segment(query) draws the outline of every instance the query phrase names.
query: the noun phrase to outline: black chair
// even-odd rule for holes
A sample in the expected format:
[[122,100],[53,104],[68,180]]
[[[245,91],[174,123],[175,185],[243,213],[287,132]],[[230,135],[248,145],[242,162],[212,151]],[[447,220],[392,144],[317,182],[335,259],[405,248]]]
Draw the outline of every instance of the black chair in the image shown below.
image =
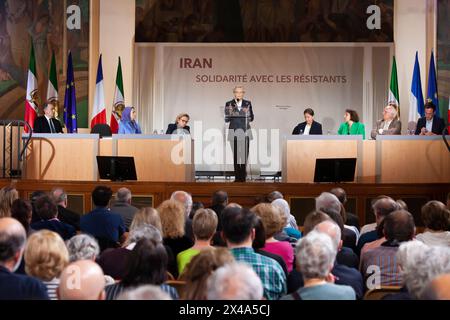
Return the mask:
[[109,125],[107,124],[96,124],[93,128],[92,127],[91,134],[99,134],[100,136],[100,138],[107,137],[111,137],[112,135],[112,131]]

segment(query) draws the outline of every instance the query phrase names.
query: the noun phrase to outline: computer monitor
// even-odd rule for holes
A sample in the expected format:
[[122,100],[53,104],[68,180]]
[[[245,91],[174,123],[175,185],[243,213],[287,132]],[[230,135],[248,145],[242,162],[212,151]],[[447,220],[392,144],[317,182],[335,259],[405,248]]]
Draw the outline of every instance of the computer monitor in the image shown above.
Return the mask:
[[332,158],[330,159],[316,159],[316,162],[314,178],[314,182],[330,182],[334,183],[345,182],[353,182],[355,178],[356,158]]
[[134,157],[105,156],[97,156],[97,161],[100,179],[104,179],[114,181],[137,180],[137,177],[134,160]]

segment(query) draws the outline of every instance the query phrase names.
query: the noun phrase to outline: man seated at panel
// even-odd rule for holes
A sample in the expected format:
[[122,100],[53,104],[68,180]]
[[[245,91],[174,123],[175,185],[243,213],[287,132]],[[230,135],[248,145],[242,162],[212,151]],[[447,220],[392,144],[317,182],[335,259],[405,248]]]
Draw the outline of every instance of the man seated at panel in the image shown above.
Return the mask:
[[304,110],[304,114],[305,122],[298,124],[294,129],[292,133],[294,135],[322,135],[322,125],[314,120],[314,113],[313,109],[309,108],[308,108]]
[[444,120],[436,115],[436,106],[429,100],[425,105],[425,117],[419,118],[416,128],[415,135],[428,136],[437,135],[441,135],[445,128],[445,124]]
[[372,139],[376,139],[377,135],[401,135],[401,126],[402,128],[401,122],[398,118],[397,105],[393,104],[394,103],[390,103],[383,109],[383,119],[378,120],[375,128],[371,131],[371,135]]
[[37,117],[34,122],[34,133],[63,133],[61,124],[58,120],[54,118],[55,111],[55,107],[52,103],[48,103],[43,106],[44,115]]

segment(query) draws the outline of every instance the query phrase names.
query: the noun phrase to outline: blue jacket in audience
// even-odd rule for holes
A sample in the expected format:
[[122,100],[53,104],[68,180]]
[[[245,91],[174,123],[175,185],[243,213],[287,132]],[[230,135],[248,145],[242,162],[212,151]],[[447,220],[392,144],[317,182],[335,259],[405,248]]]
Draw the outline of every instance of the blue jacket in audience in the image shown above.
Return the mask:
[[71,238],[76,235],[76,229],[72,226],[61,221],[57,219],[51,219],[49,220],[43,220],[35,222],[30,225],[32,229],[37,231],[42,230],[49,230],[59,234],[63,240],[67,240]]
[[42,282],[37,279],[27,276],[28,275],[15,274],[11,272],[3,266],[0,266],[0,300],[49,300],[47,290],[45,286]]
[[122,217],[118,214],[111,212],[108,208],[102,207],[97,207],[92,211],[85,215],[81,217],[80,222],[80,227],[82,232],[86,233],[98,238],[106,239],[113,242],[118,242],[121,236],[126,232],[126,228],[123,221]]

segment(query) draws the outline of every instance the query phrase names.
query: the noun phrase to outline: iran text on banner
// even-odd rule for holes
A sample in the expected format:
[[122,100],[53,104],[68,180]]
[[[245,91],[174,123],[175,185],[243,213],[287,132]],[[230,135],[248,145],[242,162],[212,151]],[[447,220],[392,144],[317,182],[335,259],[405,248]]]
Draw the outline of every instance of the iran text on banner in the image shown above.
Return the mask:
[[[34,122],[37,116],[38,109],[35,100],[38,96],[38,88],[35,57],[34,48],[33,44],[31,44],[31,50],[29,66],[28,73],[27,86],[25,106],[25,111],[24,120],[30,125],[33,130],[34,127]],[[28,128],[29,127],[25,126],[24,131],[28,134]]]
[[123,80],[121,64],[121,60],[119,56],[118,68],[117,71],[115,92],[112,112],[110,120],[110,124],[111,130],[113,134],[117,134],[119,125],[120,117],[117,111],[119,111],[122,106],[123,111],[124,103],[124,99]]
[[437,81],[435,64],[434,59],[434,53],[432,52],[430,61],[429,74],[428,80],[427,101],[431,100],[436,107],[436,115],[440,117],[440,110],[438,98],[438,94]]
[[94,99],[94,103],[93,108],[91,120],[91,129],[97,124],[106,124],[106,111],[104,95],[104,86],[102,66],[102,56],[100,55],[97,72],[96,87]]
[[65,94],[64,107],[64,122],[67,129],[67,133],[77,133],[77,117],[76,98],[76,94],[74,78],[74,74],[72,56],[71,51],[69,54],[67,66],[67,77]]
[[393,58],[393,63],[392,67],[390,84],[389,95],[389,103],[395,103],[398,107],[398,116],[400,116],[400,108],[398,82],[397,68],[395,55]]
[[424,116],[424,102],[421,82],[420,71],[420,67],[418,59],[418,54],[416,51],[416,55],[413,76],[411,90],[410,100],[409,119],[409,123],[413,122],[416,123],[419,118]]

